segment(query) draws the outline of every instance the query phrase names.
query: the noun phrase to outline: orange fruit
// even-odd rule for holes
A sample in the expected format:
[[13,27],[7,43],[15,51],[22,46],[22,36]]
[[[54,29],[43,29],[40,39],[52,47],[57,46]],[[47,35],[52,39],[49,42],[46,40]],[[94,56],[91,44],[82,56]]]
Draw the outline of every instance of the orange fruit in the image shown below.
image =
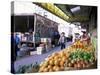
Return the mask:
[[44,67],[47,67],[49,65],[49,61],[45,61],[43,64]]
[[60,68],[58,66],[54,66],[53,69],[55,71],[60,71]]
[[56,71],[60,71],[60,67],[56,66],[55,72]]
[[53,59],[49,61],[49,65],[54,65],[54,60]]
[[64,66],[64,62],[62,60],[59,65],[62,66]]
[[43,72],[48,72],[50,70],[48,68],[44,68]]
[[63,60],[65,62],[67,57],[65,56],[63,56],[62,58],[62,62]]
[[56,56],[55,55],[54,60],[56,60],[60,57]]
[[50,67],[49,72],[53,72],[53,69],[51,68]]
[[48,65],[48,69],[51,69],[53,67],[50,65]]
[[43,65],[41,68],[40,66],[39,72],[43,72],[43,71],[45,67]]
[[55,71],[56,70],[56,66],[53,66],[53,71]]
[[55,60],[54,63],[54,65],[59,65],[59,61],[57,60]]
[[61,71],[64,71],[64,67],[62,65],[60,68]]

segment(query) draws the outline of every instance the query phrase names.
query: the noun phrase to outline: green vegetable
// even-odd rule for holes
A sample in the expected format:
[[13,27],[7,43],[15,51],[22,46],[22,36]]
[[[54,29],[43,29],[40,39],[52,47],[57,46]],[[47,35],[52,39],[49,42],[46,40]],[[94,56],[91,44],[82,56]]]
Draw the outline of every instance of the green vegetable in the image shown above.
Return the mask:
[[93,58],[92,60],[93,56],[93,53],[91,52],[87,52],[80,50],[82,49],[77,49],[76,51],[71,53],[70,56],[70,57],[72,60],[75,59],[80,59],[88,61],[91,59],[92,62]]

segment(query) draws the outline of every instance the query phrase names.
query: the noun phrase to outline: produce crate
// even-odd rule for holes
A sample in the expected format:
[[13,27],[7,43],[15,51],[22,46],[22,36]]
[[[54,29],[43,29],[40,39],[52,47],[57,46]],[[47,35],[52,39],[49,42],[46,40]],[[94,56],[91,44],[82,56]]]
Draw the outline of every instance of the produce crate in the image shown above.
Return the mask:
[[37,54],[41,55],[44,51],[44,48],[42,47],[37,47]]
[[37,51],[30,51],[30,55],[33,55],[37,54]]

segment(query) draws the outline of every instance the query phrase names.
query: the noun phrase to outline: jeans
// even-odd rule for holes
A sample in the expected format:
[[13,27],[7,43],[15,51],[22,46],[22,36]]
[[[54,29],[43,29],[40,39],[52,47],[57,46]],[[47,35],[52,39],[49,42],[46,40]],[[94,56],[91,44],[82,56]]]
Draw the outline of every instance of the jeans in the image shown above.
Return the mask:
[[65,43],[61,43],[61,49],[64,49],[65,47]]

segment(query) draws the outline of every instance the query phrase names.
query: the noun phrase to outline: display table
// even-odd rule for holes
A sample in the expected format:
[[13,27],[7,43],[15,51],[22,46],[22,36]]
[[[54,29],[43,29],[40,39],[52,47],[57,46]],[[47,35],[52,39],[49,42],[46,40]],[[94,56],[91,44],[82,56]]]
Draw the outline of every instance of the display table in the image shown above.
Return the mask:
[[34,46],[34,42],[32,41],[21,41],[21,45],[24,44],[32,44],[32,46]]
[[18,52],[18,56],[24,57],[22,56],[30,55],[30,51],[35,51],[34,44],[34,42],[30,41],[21,41],[21,44],[20,51]]

